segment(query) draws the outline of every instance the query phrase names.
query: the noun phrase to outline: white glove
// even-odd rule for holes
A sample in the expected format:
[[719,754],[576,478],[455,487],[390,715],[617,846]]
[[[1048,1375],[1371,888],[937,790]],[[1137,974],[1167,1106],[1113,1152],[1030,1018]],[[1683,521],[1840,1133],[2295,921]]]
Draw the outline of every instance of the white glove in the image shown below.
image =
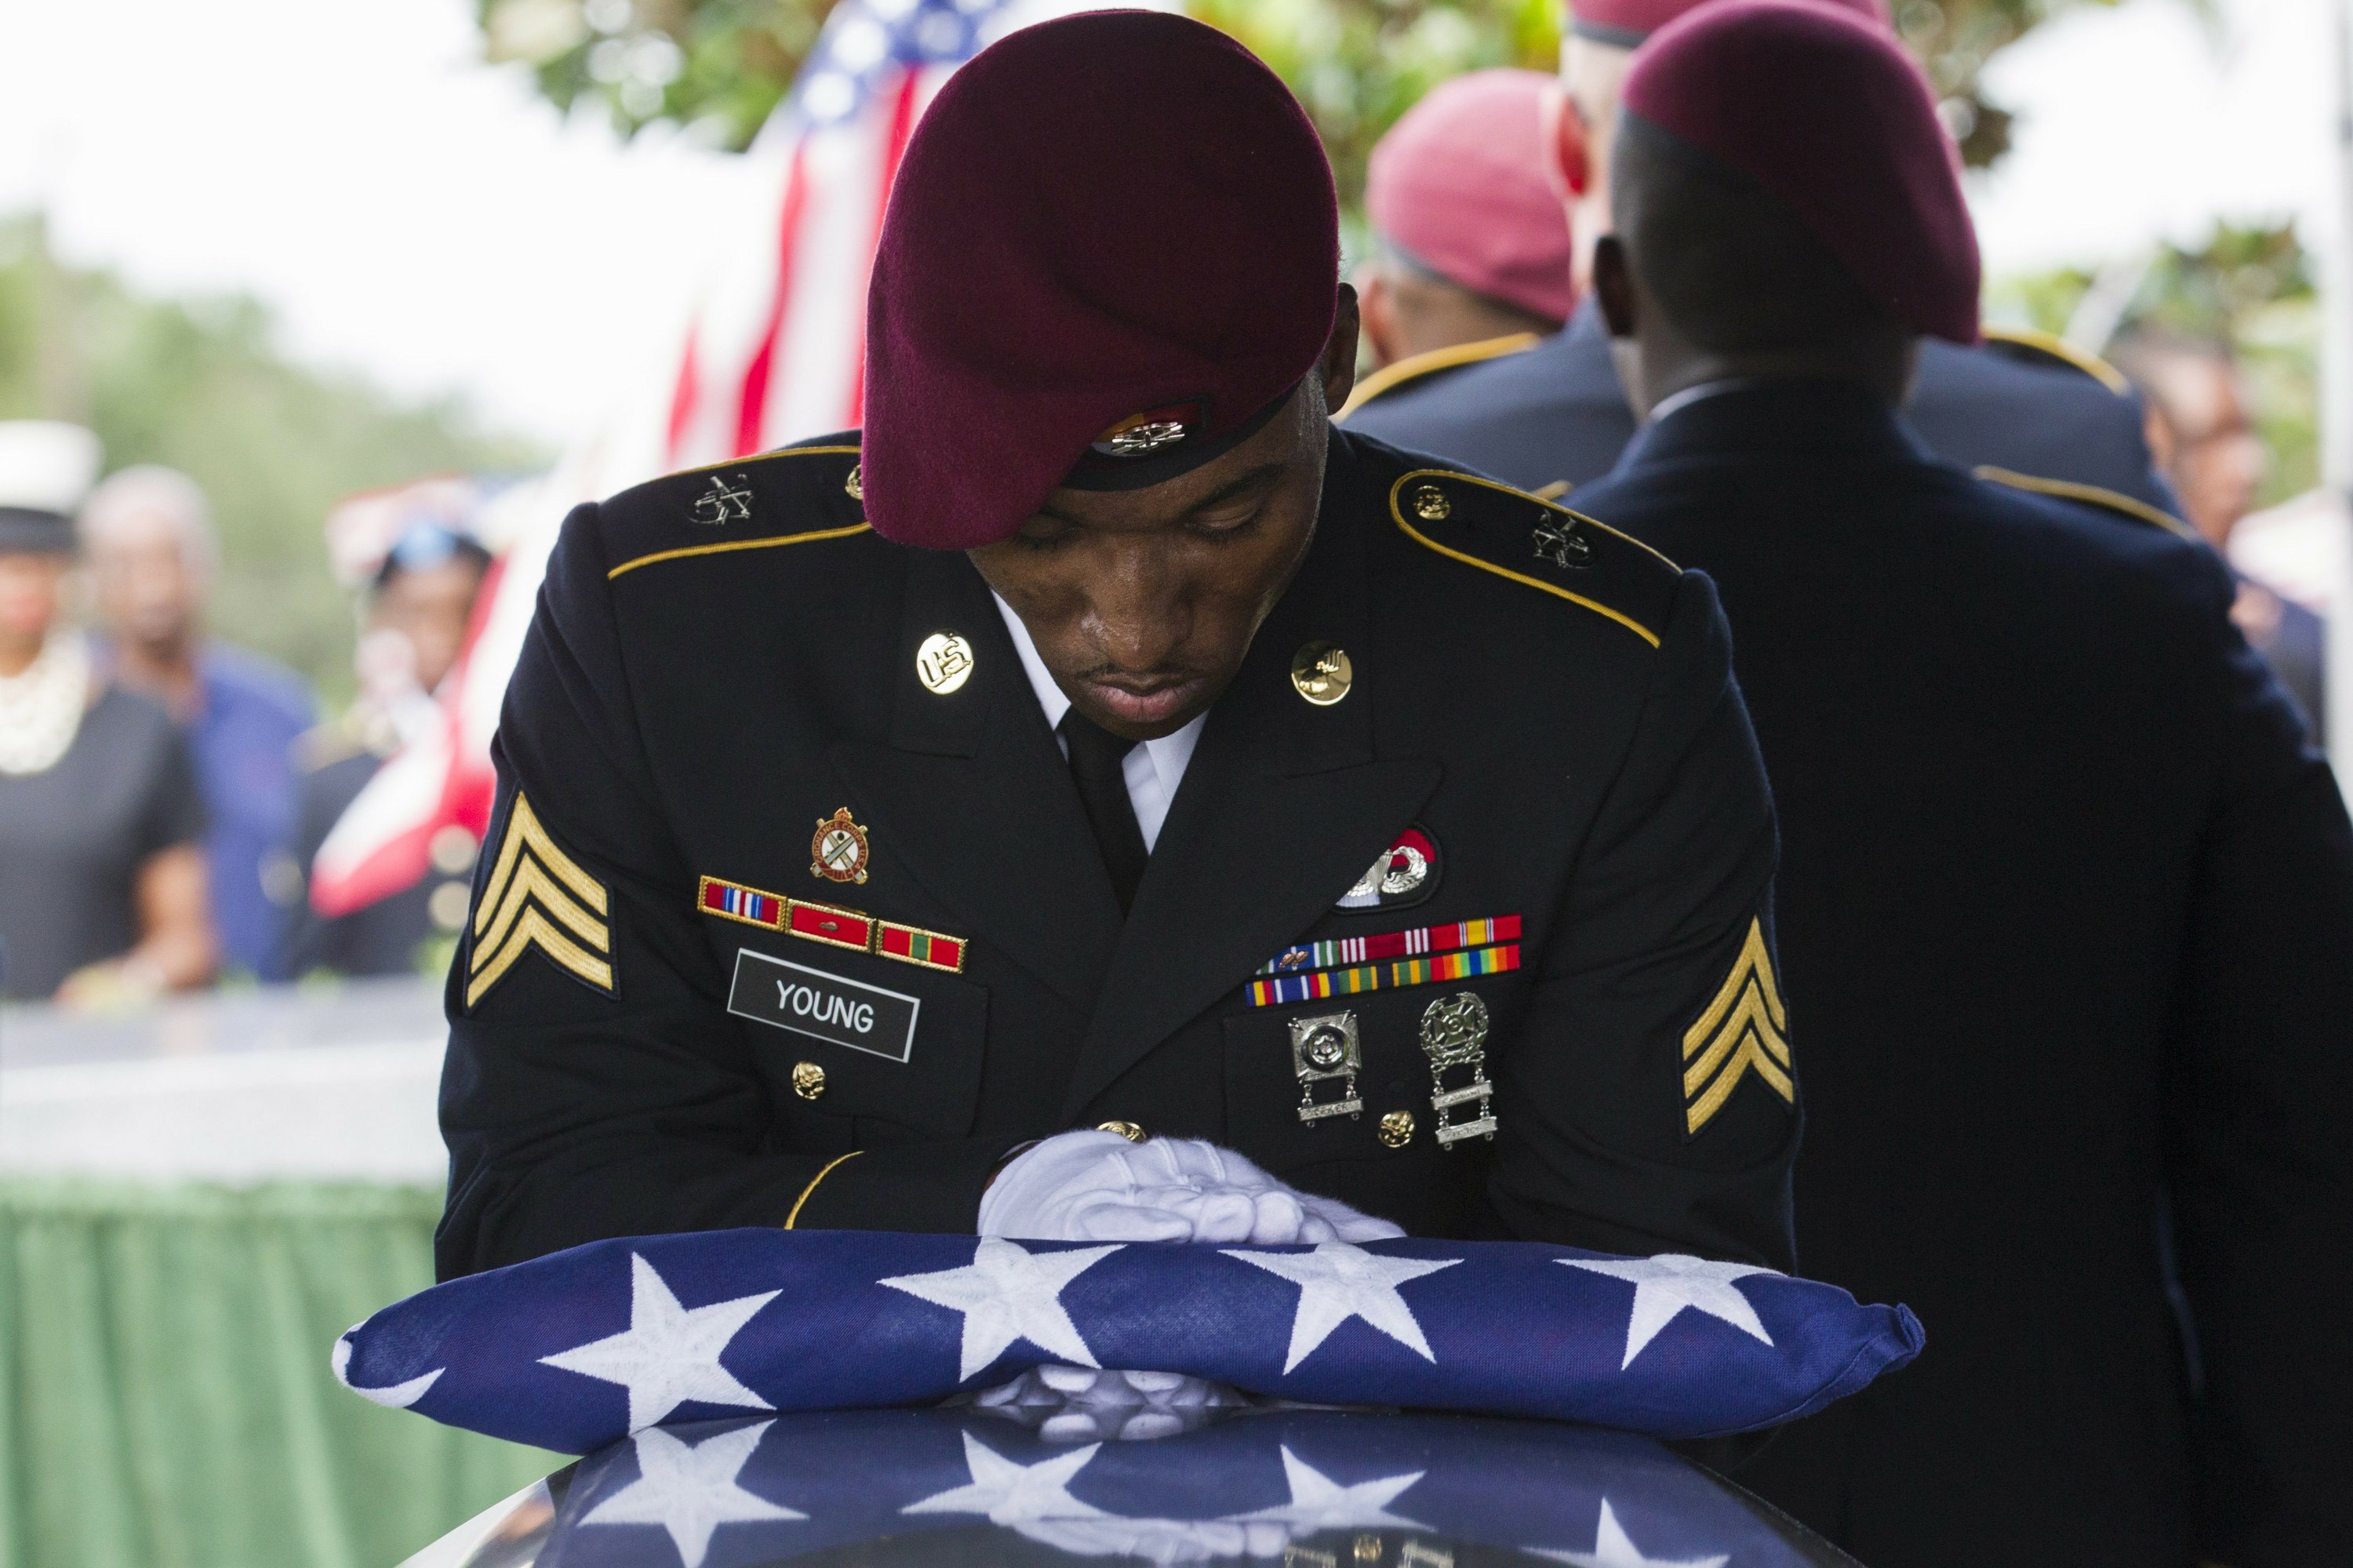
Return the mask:
[[1006,1383],[977,1393],[971,1400],[976,1407],[1021,1422],[1049,1442],[1066,1443],[1155,1439],[1200,1427],[1222,1412],[1248,1407],[1249,1399],[1226,1385],[1172,1372],[1110,1370],[1049,1365],[1034,1368]]
[[979,1234],[1044,1240],[1173,1241],[1267,1245],[1380,1239],[1404,1233],[1334,1200],[1296,1192],[1236,1152],[1197,1139],[1158,1138],[1136,1146],[1113,1132],[1073,1131],[1045,1139],[1008,1162],[983,1195],[979,1211]]

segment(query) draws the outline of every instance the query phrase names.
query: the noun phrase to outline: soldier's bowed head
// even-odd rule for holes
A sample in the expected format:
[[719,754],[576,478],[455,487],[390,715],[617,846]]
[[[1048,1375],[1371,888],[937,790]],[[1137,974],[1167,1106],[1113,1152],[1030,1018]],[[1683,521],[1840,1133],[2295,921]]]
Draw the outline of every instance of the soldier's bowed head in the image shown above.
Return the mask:
[[1336,204],[1328,163],[1307,116],[1271,70],[1223,34],[1176,16],[1109,10],[1024,28],[982,52],[949,80],[913,135],[884,219],[870,296],[862,480],[868,519],[881,536],[913,546],[965,550],[1026,624],[1055,678],[1086,717],[1131,738],[1167,734],[1206,709],[1230,679],[1313,537],[1331,407],[1346,396],[1356,345],[1354,297],[1340,284]]

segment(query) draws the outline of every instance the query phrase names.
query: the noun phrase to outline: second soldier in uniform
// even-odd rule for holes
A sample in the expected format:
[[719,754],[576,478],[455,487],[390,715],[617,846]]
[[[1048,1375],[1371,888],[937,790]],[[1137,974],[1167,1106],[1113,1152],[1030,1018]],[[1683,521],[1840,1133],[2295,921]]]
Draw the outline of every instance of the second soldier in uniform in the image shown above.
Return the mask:
[[1168,16],[1112,12],[1037,26],[987,49],[949,81],[914,134],[891,202],[873,277],[864,432],[644,485],[569,519],[506,704],[496,812],[449,996],[452,1035],[441,1110],[455,1164],[438,1263],[452,1276],[608,1235],[749,1224],[1260,1240],[1478,1233],[1788,1266],[1798,1087],[1772,961],[1773,817],[1711,586],[1644,547],[1521,493],[1329,429],[1356,354],[1328,167],[1307,119],[1271,71],[1209,28]]

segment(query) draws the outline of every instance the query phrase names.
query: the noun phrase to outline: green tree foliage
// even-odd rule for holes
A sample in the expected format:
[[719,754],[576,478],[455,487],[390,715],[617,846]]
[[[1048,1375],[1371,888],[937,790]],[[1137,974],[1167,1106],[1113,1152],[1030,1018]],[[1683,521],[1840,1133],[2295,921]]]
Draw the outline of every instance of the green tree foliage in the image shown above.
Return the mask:
[[2318,365],[2322,323],[2314,261],[2303,246],[2294,222],[2218,223],[2203,242],[2194,246],[2162,245],[2149,255],[2116,263],[2104,274],[2072,267],[1997,281],[1989,291],[1989,313],[2081,339],[2086,334],[2077,320],[2087,296],[2121,280],[2130,293],[2115,323],[2114,334],[2146,323],[2177,334],[2230,345],[2243,369],[2253,420],[2273,460],[2258,504],[2269,505],[2310,489],[2318,480]]
[[337,698],[349,693],[353,608],[329,575],[321,526],[330,504],[351,492],[440,471],[508,468],[533,463],[539,456],[519,442],[487,436],[457,404],[405,405],[349,377],[326,375],[290,362],[275,345],[270,320],[260,305],[242,297],[174,302],[142,297],[111,274],[61,267],[50,251],[38,219],[0,220],[0,418],[53,417],[88,424],[103,439],[108,469],[152,461],[185,470],[207,490],[216,508],[225,562],[211,616],[217,633],[292,665]]
[[[782,98],[815,41],[833,0],[476,0],[490,58],[527,64],[543,93],[561,106],[601,102],[625,134],[661,121],[687,123],[723,146],[744,148]],[[1436,81],[1465,70],[1503,64],[1550,69],[1558,54],[1559,0],[1187,0],[1185,10],[1240,37],[1283,75],[1314,115],[1335,161],[1345,206],[1355,207],[1367,152],[1388,125]],[[2074,7],[2117,5],[2121,0],[1893,0],[1894,21],[1943,95],[1945,116],[1972,165],[1991,164],[2008,149],[2014,116],[1983,94],[1979,76],[1993,55],[2052,16]]]

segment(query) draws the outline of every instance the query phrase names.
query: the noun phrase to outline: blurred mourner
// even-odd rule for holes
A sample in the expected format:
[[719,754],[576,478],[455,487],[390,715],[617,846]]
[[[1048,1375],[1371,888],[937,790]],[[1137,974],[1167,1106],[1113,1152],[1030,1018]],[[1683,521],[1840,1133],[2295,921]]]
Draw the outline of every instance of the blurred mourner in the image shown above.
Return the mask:
[[[1643,547],[1526,497],[1332,429],[1357,351],[1328,164],[1307,118],[1273,73],[1219,32],[1166,14],[1101,11],[1012,33],[953,76],[915,130],[884,222],[869,305],[866,429],[646,484],[568,519],[498,730],[498,806],[448,1001],[453,1030],[442,1109],[454,1170],[438,1262],[456,1275],[607,1235],[743,1224],[925,1230],[1054,1237],[1326,1240],[1481,1232],[1786,1266],[1798,1114],[1770,946],[1774,822],[1711,587]],[[1529,558],[1532,523],[1560,539],[1559,556]]]
[[[2152,469],[2137,399],[2118,373],[2039,334],[1989,333],[1981,344],[1925,344],[1906,412],[1929,449],[1967,467],[1989,466],[2048,481],[2098,486],[2164,512],[2175,505],[2168,488]],[[1404,381],[1350,414],[1349,428],[1416,450],[1437,452],[1521,485],[1557,495],[1609,470],[1635,429],[1611,362],[1606,332],[1588,291],[1565,332],[1486,363]],[[1578,285],[1583,288],[1595,240],[1610,228],[1609,162],[1619,86],[1639,45],[1654,28],[1711,0],[1575,0],[1562,57],[1563,132],[1545,149],[1572,193]],[[1885,26],[1885,0],[1821,0]]]
[[264,885],[264,864],[291,830],[293,810],[292,743],[312,721],[314,700],[301,679],[277,664],[205,635],[205,607],[218,560],[208,501],[191,479],[170,469],[144,465],[120,471],[99,486],[83,507],[80,528],[99,620],[108,639],[98,653],[114,680],[163,704],[186,735],[210,825],[205,843],[212,914],[225,964],[263,980],[278,979],[278,911]]
[[[2353,1150],[2339,1109],[2353,1098],[2353,844],[2337,786],[2277,683],[2231,623],[2228,572],[2202,543],[1971,475],[1930,455],[1895,412],[1927,337],[1966,344],[1978,332],[1978,268],[1957,174],[1925,79],[1884,31],[1819,5],[1728,0],[1662,29],[1627,76],[1613,166],[1616,231],[1598,248],[1593,282],[1644,430],[1579,506],[1719,580],[1784,833],[1779,924],[1810,1097],[1797,1199],[1807,1271],[1920,1312],[1930,1343],[1907,1373],[1781,1436],[1743,1479],[1874,1564],[2295,1564],[2338,1557],[2353,1533],[2353,1372],[2339,1313],[2353,1287]],[[2186,1344],[2168,1299],[2168,1234],[2193,1330]]]
[[446,827],[428,847],[429,869],[420,880],[353,909],[324,915],[313,906],[308,877],[321,848],[388,757],[442,719],[434,694],[457,663],[491,556],[447,507],[411,508],[396,495],[389,539],[366,551],[364,623],[356,652],[361,694],[343,716],[306,735],[297,750],[301,772],[295,825],[282,874],[290,886],[282,964],[289,974],[376,975],[413,972],[427,959],[431,942],[462,926],[476,844],[462,828]]
[[[2147,398],[2148,443],[2180,499],[2182,514],[2217,549],[2226,549],[2232,535],[2253,507],[2267,468],[2267,455],[2253,423],[2237,358],[2227,344],[2143,327],[2129,334],[2115,346],[2116,361]],[[2318,615],[2242,574],[2232,616],[2252,642],[2269,660],[2299,703],[2316,737],[2324,719],[2325,623]]]
[[63,593],[77,549],[72,516],[98,471],[100,444],[87,429],[45,421],[0,423],[0,994],[102,1007],[206,981],[215,968],[216,945],[206,906],[203,804],[185,741],[162,706],[104,677],[84,637],[63,620]]
[[1404,115],[1375,146],[1368,165],[1365,202],[1378,250],[1356,270],[1363,333],[1376,371],[1352,391],[1350,404],[1361,404],[1391,386],[1523,348],[1560,329],[1571,304],[1570,243],[1565,207],[1546,179],[1541,148],[1548,114],[1559,112],[1551,79],[1535,71],[1495,69],[1472,73],[1438,86]]

